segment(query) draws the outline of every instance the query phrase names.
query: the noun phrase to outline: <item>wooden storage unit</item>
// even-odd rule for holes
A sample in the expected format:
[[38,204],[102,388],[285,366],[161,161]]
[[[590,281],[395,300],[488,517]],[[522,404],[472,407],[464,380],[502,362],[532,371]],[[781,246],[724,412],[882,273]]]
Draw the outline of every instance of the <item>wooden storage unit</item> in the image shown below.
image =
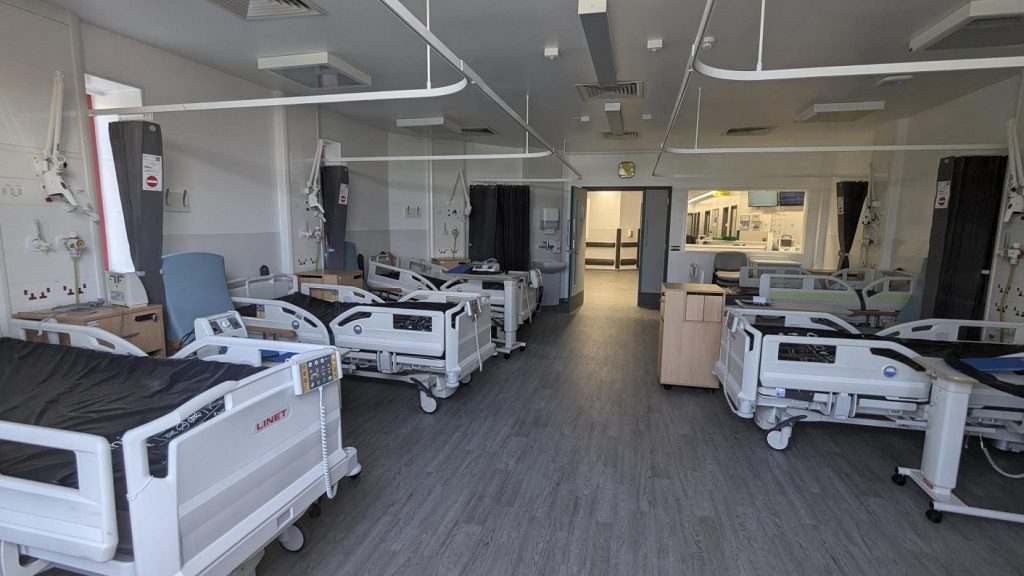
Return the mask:
[[[160,304],[130,307],[103,305],[80,310],[54,311],[49,309],[15,314],[15,318],[29,320],[38,320],[53,319],[59,323],[97,327],[119,336],[137,346],[151,356],[162,357],[166,355],[163,310]],[[46,341],[46,336],[42,335],[39,340]],[[62,343],[66,343],[66,337],[62,337]]]
[[721,326],[726,292],[715,284],[685,284],[663,283],[661,300],[658,365],[660,382],[667,388],[671,385],[716,388],[720,385],[711,371],[718,356],[721,336]]
[[[349,286],[360,288],[364,288],[364,275],[362,271],[350,271],[325,269],[296,273],[298,279],[300,290],[303,283]],[[324,290],[310,289],[310,296],[314,298],[327,299],[332,299],[325,297]]]

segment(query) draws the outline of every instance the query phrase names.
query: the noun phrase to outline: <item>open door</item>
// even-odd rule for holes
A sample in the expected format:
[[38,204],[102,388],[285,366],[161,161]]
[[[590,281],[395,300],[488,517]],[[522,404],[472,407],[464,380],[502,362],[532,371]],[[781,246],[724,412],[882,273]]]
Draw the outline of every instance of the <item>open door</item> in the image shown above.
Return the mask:
[[660,302],[661,286],[666,277],[668,254],[671,194],[671,188],[654,188],[644,190],[639,264],[640,268],[637,305],[644,307],[658,307]]
[[571,312],[580,307],[584,301],[586,246],[585,240],[586,228],[587,190],[580,187],[572,187],[571,191],[569,223],[569,286],[567,306],[567,311]]

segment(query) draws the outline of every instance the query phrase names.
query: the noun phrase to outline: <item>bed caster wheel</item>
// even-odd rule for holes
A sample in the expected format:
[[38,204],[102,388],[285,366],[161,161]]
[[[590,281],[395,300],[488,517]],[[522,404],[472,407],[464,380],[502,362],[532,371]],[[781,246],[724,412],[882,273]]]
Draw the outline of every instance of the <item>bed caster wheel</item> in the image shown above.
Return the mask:
[[460,378],[459,383],[462,385],[467,385],[471,383],[473,379],[473,375],[471,373],[470,375]]
[[907,481],[907,476],[896,471],[891,477],[892,482],[898,486],[904,486]]
[[308,539],[308,534],[304,527],[298,524],[293,524],[284,530],[278,537],[279,544],[287,551],[293,553],[297,553],[303,549]]
[[525,351],[527,347],[527,344],[522,342],[520,350],[523,351]]
[[716,391],[716,389],[712,388],[708,388],[710,389],[705,389],[705,394],[710,395],[714,395]]
[[429,414],[435,413],[439,406],[437,400],[431,396],[421,393],[420,400],[421,409],[426,413]]
[[941,523],[943,516],[941,511],[931,508],[926,511],[925,515],[928,520],[936,524]]
[[671,390],[672,386],[667,384],[662,384],[662,388],[667,391],[667,390]]
[[315,502],[307,509],[307,517],[314,519],[321,517],[323,512],[322,507],[319,503]]
[[787,426],[777,430],[773,430],[769,431],[766,437],[767,442],[771,448],[780,451],[787,449],[792,432],[792,426]]

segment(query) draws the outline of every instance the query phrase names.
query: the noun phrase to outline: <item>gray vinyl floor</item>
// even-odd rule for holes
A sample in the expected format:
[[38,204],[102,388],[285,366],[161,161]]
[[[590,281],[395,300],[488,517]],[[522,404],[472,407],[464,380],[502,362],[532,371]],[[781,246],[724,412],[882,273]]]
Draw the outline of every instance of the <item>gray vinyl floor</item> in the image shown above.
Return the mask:
[[[272,544],[258,570],[261,575],[474,575],[887,574],[1016,574],[1024,570],[1024,527],[949,515],[937,526],[923,518],[927,500],[915,487],[897,487],[888,480],[895,464],[917,465],[923,438],[921,433],[809,424],[798,427],[789,451],[771,451],[757,426],[731,415],[720,394],[686,389],[662,390],[656,377],[657,312],[635,307],[635,272],[589,271],[585,307],[570,316],[548,308],[522,333],[530,348],[508,360],[498,357],[485,364],[485,371],[429,416],[420,412],[414,391],[400,386],[350,379],[343,384],[345,442],[357,448],[364,469],[360,480],[344,480],[338,497],[326,504],[321,518],[304,520],[312,538],[304,551],[291,555]],[[1024,487],[994,475],[973,443],[965,455],[960,494],[969,501],[1024,512]],[[1006,469],[1024,470],[1024,457],[997,454]]]

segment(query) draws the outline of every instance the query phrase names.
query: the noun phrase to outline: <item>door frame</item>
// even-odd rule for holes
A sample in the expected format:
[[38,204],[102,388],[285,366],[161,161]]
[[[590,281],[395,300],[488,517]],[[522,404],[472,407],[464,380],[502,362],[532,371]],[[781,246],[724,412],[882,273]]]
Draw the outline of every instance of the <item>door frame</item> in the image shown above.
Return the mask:
[[[642,194],[649,190],[665,190],[668,195],[668,217],[666,221],[666,241],[663,265],[662,283],[666,280],[667,276],[669,254],[668,235],[671,230],[671,208],[673,187],[661,185],[653,186],[633,186],[602,185],[598,186],[578,186],[588,192],[605,192],[609,191],[630,192],[638,192]],[[641,208],[641,223],[640,234],[638,238],[638,269],[636,290],[638,308],[646,304],[640,302],[642,271],[644,256],[644,245],[647,232],[645,224],[646,198],[643,198]],[[571,201],[569,209],[573,208]]]

